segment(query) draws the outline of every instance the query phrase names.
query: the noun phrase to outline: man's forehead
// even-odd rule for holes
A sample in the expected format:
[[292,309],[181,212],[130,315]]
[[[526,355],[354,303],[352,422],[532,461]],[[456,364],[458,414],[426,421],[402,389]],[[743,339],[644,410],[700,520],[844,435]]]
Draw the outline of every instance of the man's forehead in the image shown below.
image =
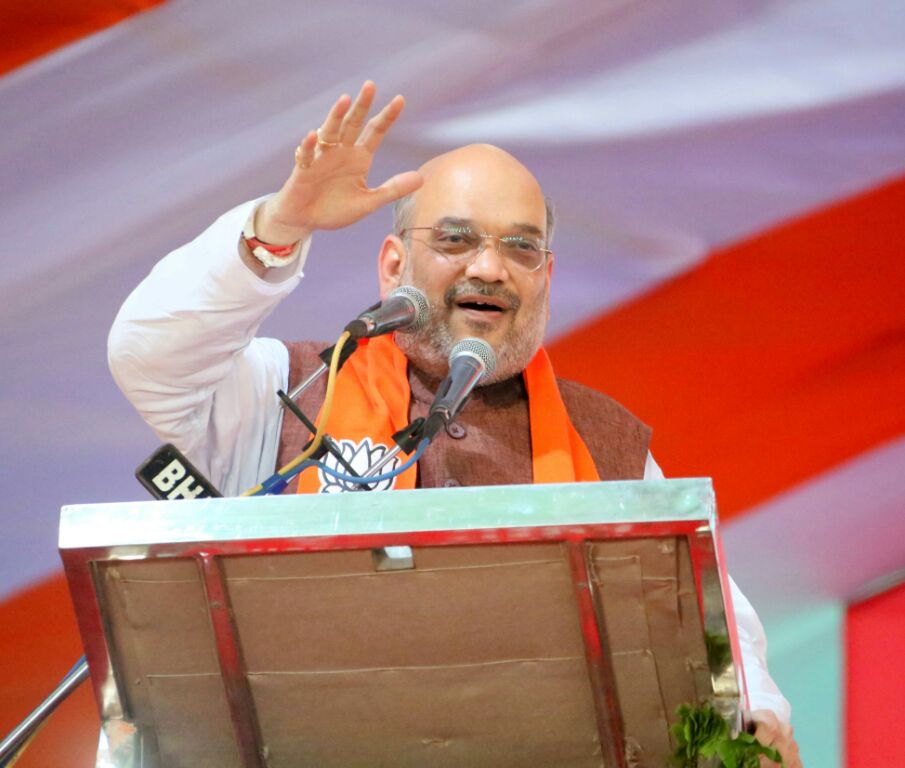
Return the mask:
[[448,217],[476,220],[507,226],[523,225],[543,228],[545,224],[545,202],[539,183],[525,166],[505,151],[490,145],[471,145],[440,155],[427,162],[421,169],[425,182],[413,199],[419,223],[434,224],[437,219]]

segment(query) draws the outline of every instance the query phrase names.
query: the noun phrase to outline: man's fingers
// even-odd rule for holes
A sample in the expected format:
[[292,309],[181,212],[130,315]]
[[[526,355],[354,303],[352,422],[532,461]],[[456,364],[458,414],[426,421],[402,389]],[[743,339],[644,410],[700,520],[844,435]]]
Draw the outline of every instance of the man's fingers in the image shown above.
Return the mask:
[[766,746],[770,746],[774,743],[778,736],[778,730],[769,725],[763,723],[759,723],[754,733],[754,737],[762,744]]
[[353,144],[357,141],[371,107],[376,90],[375,84],[369,80],[363,84],[354,102],[343,120],[340,135],[340,141],[345,144]]
[[[757,726],[753,735],[763,745],[777,749],[784,761],[785,768],[802,768],[798,746],[795,741],[792,726],[779,720],[774,713],[766,710],[762,710],[749,713],[751,719]],[[760,768],[777,768],[779,764],[761,755],[760,760]]]
[[358,142],[371,152],[375,152],[380,145],[386,133],[401,113],[405,104],[404,98],[398,94],[376,115],[368,122],[359,138]]
[[334,104],[318,131],[318,136],[320,141],[328,143],[335,143],[339,141],[340,131],[343,119],[350,107],[351,103],[351,99],[347,94],[343,94]]
[[[779,732],[770,726],[760,722],[753,735],[763,746],[777,748],[776,740]],[[760,768],[779,768],[779,764],[771,760],[765,756],[761,755],[759,760],[760,764]]]
[[372,201],[374,210],[384,205],[394,202],[400,198],[412,193],[423,185],[423,177],[418,171],[410,171],[395,175],[378,187],[372,190],[373,196]]
[[748,712],[746,718],[750,724],[753,723],[756,727],[754,735],[759,738],[759,734],[770,732],[778,732],[782,724],[773,711],[762,709]]
[[317,131],[311,130],[302,140],[298,146],[295,155],[296,165],[303,169],[309,167],[313,162],[315,155],[315,149],[317,145]]
[[[785,750],[779,750],[783,760],[782,768],[803,768],[803,764],[800,757],[797,746],[794,742]],[[780,764],[771,760],[765,756],[761,755],[759,759],[760,768],[781,768]]]

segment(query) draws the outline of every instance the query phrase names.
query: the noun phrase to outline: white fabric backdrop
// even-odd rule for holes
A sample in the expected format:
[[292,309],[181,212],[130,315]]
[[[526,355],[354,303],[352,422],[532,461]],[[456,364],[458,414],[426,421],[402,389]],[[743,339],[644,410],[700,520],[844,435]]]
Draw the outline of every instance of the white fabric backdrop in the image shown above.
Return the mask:
[[[373,77],[385,98],[402,91],[409,106],[374,170],[374,181],[416,165],[439,150],[470,141],[495,141],[514,152],[535,171],[559,210],[551,334],[557,334],[697,263],[712,249],[824,204],[847,196],[905,172],[905,16],[897,0],[599,2],[590,0],[478,3],[407,2],[303,4],[282,0],[236,2],[174,0],[50,55],[0,78],[0,227],[7,245],[0,266],[4,499],[0,596],[56,569],[55,528],[62,503],[144,498],[131,471],[157,444],[109,380],[105,362],[105,334],[121,300],[161,255],[198,232],[222,210],[279,185],[299,136],[316,124],[335,95]],[[266,331],[280,337],[329,336],[374,298],[374,256],[390,218],[385,212],[345,232],[318,236],[307,273],[314,290],[302,292],[269,321]],[[734,559],[736,576],[747,567],[741,554]]]

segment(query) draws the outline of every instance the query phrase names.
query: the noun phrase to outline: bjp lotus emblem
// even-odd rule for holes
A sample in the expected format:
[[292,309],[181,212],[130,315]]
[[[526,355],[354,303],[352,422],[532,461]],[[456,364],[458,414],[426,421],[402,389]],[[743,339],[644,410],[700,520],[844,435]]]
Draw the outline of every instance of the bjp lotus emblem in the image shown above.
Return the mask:
[[[338,440],[343,458],[352,466],[358,475],[363,475],[373,466],[382,460],[390,449],[384,444],[372,444],[369,437],[358,443],[347,440]],[[335,493],[361,490],[363,486],[331,476],[319,468],[320,493]],[[329,453],[320,460],[331,469],[344,474],[348,474],[347,468],[341,465],[335,456]],[[396,481],[394,477],[366,486],[373,490],[390,490]],[[394,457],[380,468],[379,474],[386,474],[396,469],[399,465],[399,457]]]

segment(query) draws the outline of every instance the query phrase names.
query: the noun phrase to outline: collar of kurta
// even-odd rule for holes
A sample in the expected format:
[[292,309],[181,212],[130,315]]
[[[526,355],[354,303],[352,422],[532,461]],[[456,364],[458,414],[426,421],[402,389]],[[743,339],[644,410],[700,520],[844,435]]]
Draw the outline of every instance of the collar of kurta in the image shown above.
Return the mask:
[[[408,376],[408,359],[389,335],[361,341],[358,349],[337,375],[334,393],[334,404],[325,430],[339,442],[376,459],[394,445],[392,435],[408,425],[411,391]],[[589,451],[571,422],[562,399],[548,355],[541,347],[523,372],[528,402],[531,440],[533,482],[552,483],[600,480]],[[299,476],[298,493],[320,493],[327,483],[321,472],[311,467]],[[417,464],[392,479],[391,488],[412,490],[417,484]],[[322,417],[320,412],[317,422],[318,426]]]

